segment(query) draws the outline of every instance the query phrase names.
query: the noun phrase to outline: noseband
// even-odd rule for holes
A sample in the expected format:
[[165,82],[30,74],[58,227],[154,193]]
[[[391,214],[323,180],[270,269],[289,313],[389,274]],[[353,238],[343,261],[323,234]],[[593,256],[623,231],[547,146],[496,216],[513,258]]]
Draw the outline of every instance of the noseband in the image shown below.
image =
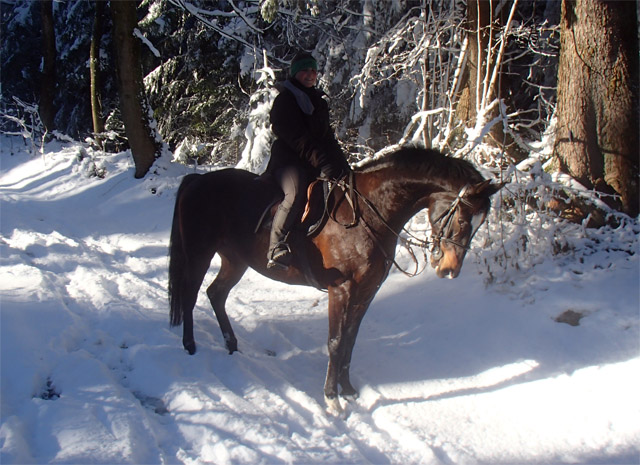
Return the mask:
[[436,235],[432,235],[432,247],[430,251],[433,260],[438,261],[442,258],[443,254],[440,244],[443,242],[447,242],[463,249],[468,250],[473,236],[473,230],[467,244],[465,245],[446,237],[450,231],[456,209],[460,206],[460,202],[471,208],[472,204],[464,198],[471,185],[467,184],[461,188],[457,196],[452,202],[449,208],[445,211],[434,221],[435,225],[440,225],[438,233]]

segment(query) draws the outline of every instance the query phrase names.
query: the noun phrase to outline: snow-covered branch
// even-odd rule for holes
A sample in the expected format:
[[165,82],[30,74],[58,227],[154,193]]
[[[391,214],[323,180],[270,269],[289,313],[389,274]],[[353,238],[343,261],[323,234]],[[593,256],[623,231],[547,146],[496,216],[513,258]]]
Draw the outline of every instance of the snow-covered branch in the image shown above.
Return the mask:
[[206,10],[199,8],[186,0],[169,0],[170,3],[184,10],[192,15],[208,27],[212,29],[224,37],[237,42],[251,49],[253,45],[241,36],[232,32],[218,24],[217,17],[232,18],[240,18],[249,26],[254,33],[261,33],[263,31],[254,27],[254,21],[249,19],[249,15],[255,15],[260,12],[257,6],[248,8],[244,12],[238,8],[230,1],[233,11],[229,12],[218,10]]

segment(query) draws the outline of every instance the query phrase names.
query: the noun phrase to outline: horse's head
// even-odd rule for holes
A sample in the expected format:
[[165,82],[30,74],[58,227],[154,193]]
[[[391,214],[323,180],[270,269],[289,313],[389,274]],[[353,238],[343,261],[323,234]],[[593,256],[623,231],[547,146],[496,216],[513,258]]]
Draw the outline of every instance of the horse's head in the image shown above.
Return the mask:
[[499,190],[503,184],[492,184],[489,179],[475,184],[467,184],[458,192],[442,192],[434,195],[428,209],[432,232],[431,264],[435,268],[437,276],[441,278],[454,278],[459,275],[465,255],[475,234],[485,219],[490,207],[490,196]]

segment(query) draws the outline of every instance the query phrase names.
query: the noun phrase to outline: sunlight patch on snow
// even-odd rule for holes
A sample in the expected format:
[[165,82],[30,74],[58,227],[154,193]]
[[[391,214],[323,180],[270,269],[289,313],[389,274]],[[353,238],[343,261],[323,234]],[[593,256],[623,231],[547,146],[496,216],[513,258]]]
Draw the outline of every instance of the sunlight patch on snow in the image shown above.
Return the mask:
[[382,399],[386,401],[392,401],[410,400],[418,398],[428,399],[445,397],[449,394],[463,393],[465,392],[472,393],[492,387],[498,386],[532,371],[538,367],[539,363],[534,360],[525,360],[500,367],[495,367],[477,375],[453,379],[429,381],[396,383],[388,383],[377,387],[378,394],[372,396],[372,390],[367,390],[367,396],[363,395],[361,400],[370,408]]
[[36,298],[40,300],[44,298],[47,293],[38,291],[38,288],[42,287],[43,282],[41,273],[36,269],[30,266],[23,264],[19,264],[11,267],[0,267],[0,292],[2,292],[5,299],[10,296],[13,301],[29,301]]
[[[603,454],[632,456],[640,438],[640,427],[637,420],[640,414],[640,401],[629,402],[640,378],[640,357],[629,361],[598,367],[589,367],[573,373],[474,394],[463,394],[430,400],[388,404],[376,410],[373,416],[380,427],[389,429],[390,434],[402,436],[408,434],[415,435],[421,442],[442,443],[452,462],[478,461],[483,462],[555,462],[560,457],[565,457],[562,461],[580,461]],[[425,424],[416,430],[414,421],[418,418],[426,419]],[[635,383],[627,382],[629,373],[634,373]]]

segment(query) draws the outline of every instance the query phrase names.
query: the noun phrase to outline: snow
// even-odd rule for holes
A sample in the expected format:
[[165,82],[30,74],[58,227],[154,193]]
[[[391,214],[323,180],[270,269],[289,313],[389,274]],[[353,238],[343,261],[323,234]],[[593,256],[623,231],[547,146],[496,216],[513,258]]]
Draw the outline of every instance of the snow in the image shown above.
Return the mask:
[[[167,247],[175,192],[182,176],[195,169],[160,159],[145,180],[134,180],[130,154],[106,155],[72,143],[49,143],[41,156],[32,157],[19,138],[2,136],[0,162],[1,223],[0,228],[1,377],[0,460],[3,464],[42,463],[172,463],[195,464],[322,463],[419,464],[482,463],[638,463],[640,459],[640,338],[638,254],[593,254],[578,261],[539,260],[532,280],[485,288],[481,266],[468,257],[459,279],[438,280],[431,269],[412,279],[393,271],[365,316],[352,361],[352,380],[360,389],[360,399],[347,404],[344,417],[327,412],[322,391],[326,366],[326,294],[311,288],[286,286],[249,271],[229,297],[227,308],[239,340],[240,353],[228,356],[214,315],[202,290],[194,315],[199,353],[189,357],[181,347],[181,328],[169,328],[166,291]],[[568,309],[583,315],[577,327],[554,321]],[[212,279],[219,264],[215,258],[207,280]],[[103,167],[104,177],[94,177],[94,166]]]
[[150,40],[146,38],[142,32],[137,28],[135,28],[134,31],[134,36],[140,39],[141,42],[148,47],[148,48],[155,57],[160,58],[161,58],[160,52],[157,49],[151,42]]

